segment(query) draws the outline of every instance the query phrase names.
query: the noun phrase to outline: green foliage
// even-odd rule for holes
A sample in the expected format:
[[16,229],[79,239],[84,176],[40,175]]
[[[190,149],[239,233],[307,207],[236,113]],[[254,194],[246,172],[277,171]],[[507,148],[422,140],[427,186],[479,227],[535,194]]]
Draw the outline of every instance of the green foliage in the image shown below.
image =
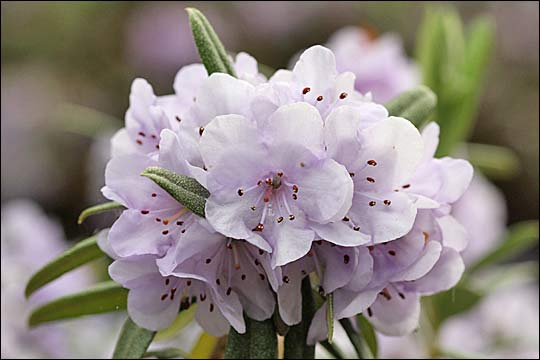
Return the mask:
[[108,281],[96,285],[84,291],[68,295],[52,301],[39,307],[32,312],[29,319],[29,325],[32,327],[40,324],[57,320],[73,318],[85,315],[96,314],[120,310],[126,308],[127,296],[128,291],[112,281]]
[[85,220],[87,218],[90,216],[110,211],[123,208],[123,206],[117,202],[111,201],[112,202],[108,202],[92,206],[83,210],[79,216],[78,220],[78,224],[82,224]]
[[25,296],[28,297],[40,288],[64,274],[78,267],[98,258],[105,256],[96,243],[97,237],[93,236],[78,243],[56,258],[51,261],[35,273],[28,282],[25,291]]
[[200,57],[209,75],[216,72],[226,73],[232,76],[236,76],[233,67],[223,45],[212,27],[204,15],[198,10],[194,8],[186,8],[189,17],[189,21],[192,31],[194,40]]
[[428,88],[424,86],[418,86],[418,87],[402,93],[385,104],[385,106],[391,116],[395,116],[402,117],[410,121],[418,127],[421,127],[430,117],[434,113],[437,102],[437,98],[433,92]]
[[224,356],[227,359],[272,359],[277,358],[277,337],[275,327],[272,319],[268,319],[263,321],[256,321],[245,316],[246,332],[243,334],[238,333],[232,326],[229,334]]
[[529,221],[525,221],[512,225],[509,229],[505,240],[501,244],[471,266],[468,271],[469,275],[489,265],[499,262],[512,259],[512,258],[537,244],[539,239],[539,223],[536,219]]
[[147,350],[155,335],[155,332],[140,327],[136,324],[128,317],[122,328],[120,335],[113,354],[113,359],[134,359],[141,358],[145,355]]
[[493,44],[493,25],[490,19],[485,17],[476,18],[465,32],[457,11],[450,9],[435,9],[431,8],[427,10],[419,31],[417,41],[416,57],[421,67],[424,84],[431,88],[437,96],[438,101],[434,120],[441,126],[441,135],[437,156],[448,155],[457,144],[466,140],[474,124],[483,79]]
[[284,359],[314,359],[315,347],[307,345],[307,336],[310,324],[315,312],[315,303],[313,295],[309,276],[306,276],[302,281],[301,289],[302,299],[302,320],[298,325],[291,326],[285,338],[284,347]]
[[209,195],[208,191],[194,179],[171,171],[160,167],[148,167],[141,175],[149,178],[166,191],[181,204],[194,213],[202,217],[205,217],[205,205],[206,199]]
[[357,325],[358,328],[363,340],[374,358],[377,358],[378,354],[378,344],[376,335],[374,330],[372,326],[362,314],[358,314],[356,317]]

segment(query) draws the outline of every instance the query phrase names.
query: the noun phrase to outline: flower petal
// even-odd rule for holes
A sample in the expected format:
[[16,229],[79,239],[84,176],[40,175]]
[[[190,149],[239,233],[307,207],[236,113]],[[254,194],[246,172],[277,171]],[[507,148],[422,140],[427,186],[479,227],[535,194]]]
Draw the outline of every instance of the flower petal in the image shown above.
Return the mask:
[[197,93],[196,102],[193,110],[197,126],[205,127],[215,116],[230,114],[247,115],[249,108],[249,103],[254,91],[254,87],[245,81],[237,79],[227,74],[219,73],[212,73],[204,82]]
[[319,45],[316,45],[304,51],[292,70],[297,82],[301,85],[301,88],[308,87],[317,92],[319,91],[323,91],[330,87],[333,83],[337,74],[335,57],[331,50]]
[[458,283],[464,271],[465,267],[462,259],[459,253],[453,249],[444,247],[439,260],[431,270],[430,272],[410,285],[414,290],[425,295],[429,295],[450,289]]
[[317,163],[315,166],[306,166],[302,171],[301,176],[296,176],[295,182],[298,186],[298,206],[304,210],[310,220],[320,223],[326,223],[341,220],[347,213],[352,204],[353,190],[353,183],[349,174],[344,166],[331,159],[327,159]]
[[370,311],[373,316],[368,316],[368,320],[372,323],[376,330],[386,335],[397,336],[408,334],[418,327],[420,312],[420,299],[415,293],[406,293],[403,300],[394,289],[386,288],[391,297],[390,301],[389,299],[381,295],[377,299],[370,307]]
[[465,250],[467,246],[468,242],[468,237],[467,231],[464,226],[459,223],[452,215],[447,215],[436,219],[442,233],[443,243],[445,247],[450,247],[459,252]]

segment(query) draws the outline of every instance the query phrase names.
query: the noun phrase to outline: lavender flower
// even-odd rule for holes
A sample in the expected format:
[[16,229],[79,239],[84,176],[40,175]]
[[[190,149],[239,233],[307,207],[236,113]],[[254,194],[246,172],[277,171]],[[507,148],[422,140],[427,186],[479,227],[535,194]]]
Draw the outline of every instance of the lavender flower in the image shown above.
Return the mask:
[[[438,143],[438,127],[434,124],[429,124],[423,131],[424,154],[416,171],[403,179],[407,182],[398,189],[397,193],[403,193],[416,198],[416,206],[419,210],[414,219],[414,227],[406,235],[396,240],[369,247],[373,261],[373,274],[370,282],[360,291],[352,291],[346,286],[335,291],[334,300],[334,308],[336,319],[353,316],[361,312],[367,313],[367,317],[380,332],[390,335],[402,335],[415,329],[418,323],[420,311],[419,299],[421,295],[430,295],[453,287],[459,280],[464,270],[464,265],[459,252],[466,247],[466,234],[462,226],[450,215],[451,205],[460,198],[465,191],[472,177],[472,168],[467,161],[448,158],[434,159],[433,155]],[[326,337],[325,305],[315,315],[310,329],[309,342],[313,343]],[[362,132],[366,133],[383,123],[379,123]]]
[[385,102],[420,83],[420,76],[417,68],[404,54],[400,38],[393,34],[384,35],[374,39],[367,31],[354,27],[346,27],[335,33],[328,42],[327,46],[335,53],[337,68],[341,71],[350,71],[356,75],[355,89],[363,93],[371,93],[376,102]]
[[[318,111],[313,106],[303,103],[282,106],[264,122],[257,122],[238,115],[218,116],[207,127],[201,139],[201,153],[208,171],[208,189],[211,193],[206,206],[206,215],[213,227],[224,235],[239,239],[244,239],[266,251],[272,252],[272,263],[274,267],[286,264],[308,253],[319,226],[342,218],[350,207],[352,196],[352,182],[345,168],[333,160],[324,158],[323,123]],[[366,241],[361,235],[333,240],[338,244],[358,245]]]

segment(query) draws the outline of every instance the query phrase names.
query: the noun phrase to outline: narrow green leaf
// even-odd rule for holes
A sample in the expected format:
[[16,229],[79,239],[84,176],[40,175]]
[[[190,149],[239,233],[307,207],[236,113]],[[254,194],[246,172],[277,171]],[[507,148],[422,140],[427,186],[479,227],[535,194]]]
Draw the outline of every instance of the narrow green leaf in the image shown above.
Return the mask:
[[363,341],[365,342],[374,358],[377,358],[378,354],[378,347],[377,338],[374,330],[372,326],[362,314],[356,315],[357,325],[362,336]]
[[181,204],[194,213],[202,217],[205,217],[205,197],[198,195],[195,191],[201,191],[200,188],[204,189],[200,184],[196,185],[196,181],[193,179],[170,171],[159,167],[150,167],[145,169],[141,175],[149,178],[166,191]]
[[468,273],[471,274],[489,265],[506,260],[508,260],[537,244],[539,239],[539,224],[538,220],[531,220],[514,224],[509,228],[506,240],[470,267]]
[[474,307],[479,302],[482,297],[482,295],[474,291],[463,285],[459,285],[447,291],[436,294],[427,298],[422,301],[429,301],[431,304],[430,309],[435,313],[430,317],[433,327],[436,329],[447,319],[453,316],[467,311]]
[[315,346],[311,346],[307,345],[307,336],[309,328],[315,312],[315,304],[309,276],[306,276],[302,281],[301,289],[302,297],[302,321],[298,324],[290,327],[284,341],[284,359],[314,359],[315,353]]
[[354,329],[351,322],[348,318],[343,318],[345,319],[340,319],[339,321],[345,331],[355,350],[359,359],[363,359],[365,358],[363,350],[362,340],[360,334],[357,333]]
[[418,32],[415,53],[415,57],[421,68],[423,83],[432,89],[436,93],[438,93],[440,81],[440,74],[439,70],[444,58],[444,35],[440,11],[428,6],[425,12],[424,16]]
[[112,281],[108,281],[96,285],[84,291],[62,297],[39,307],[32,312],[29,319],[29,326],[33,327],[40,324],[52,321],[77,317],[85,315],[96,314],[120,310],[126,308],[127,295],[128,291]]
[[471,143],[467,143],[467,157],[471,164],[480,170],[485,175],[492,179],[496,179],[498,180],[511,178],[519,173],[521,166],[519,157],[514,151],[509,148],[493,145]]
[[331,344],[326,340],[321,342],[320,341],[321,346],[331,355],[335,358],[338,359],[343,359],[345,358],[342,351],[338,348],[336,344]]
[[208,198],[210,195],[209,191],[204,187],[195,179],[181,174],[176,173],[167,169],[158,167],[148,167],[142,174],[153,174],[164,178],[178,186],[183,188],[188,191],[204,198]]
[[227,73],[235,77],[234,69],[222,43],[206,18],[200,11],[194,8],[186,8],[195,43],[202,61],[209,75],[216,72]]
[[247,322],[250,323],[249,328],[249,334],[250,338],[249,345],[249,351],[250,359],[277,359],[277,337],[275,328],[272,319],[268,319],[263,321],[257,321],[246,317]]
[[177,348],[164,348],[164,349],[153,351],[146,352],[143,357],[146,358],[150,357],[160,359],[166,359],[179,358],[188,359],[190,358],[188,353],[181,349]]
[[84,210],[80,214],[77,222],[78,224],[82,224],[86,218],[90,216],[110,211],[123,208],[123,206],[117,202],[111,201],[112,202],[108,202],[100,204],[95,205]]
[[94,236],[80,242],[47,264],[35,273],[29,280],[25,289],[25,296],[28,297],[37,290],[69,271],[89,262],[104,256],[104,254],[98,246],[96,241],[98,237]]
[[227,70],[227,73],[232,76],[236,76],[234,67],[232,64],[225,48],[215,31],[206,17],[197,9],[192,9],[198,14],[196,15],[200,18],[205,29],[210,38],[213,45],[216,49],[221,59]]
[[113,359],[133,359],[142,358],[145,354],[155,335],[155,331],[148,330],[140,327],[136,324],[128,317],[123,326],[113,354]]
[[435,94],[428,88],[424,86],[419,86],[411,90],[402,93],[385,104],[385,106],[391,116],[397,116],[402,117],[410,121],[418,127],[424,124],[429,118],[435,109],[437,101]]
[[224,359],[249,359],[250,342],[249,327],[250,324],[246,322],[246,333],[242,334],[238,333],[235,329],[231,327],[228,335],[226,349],[225,348]]
[[331,293],[327,295],[327,309],[326,313],[327,329],[327,335],[328,341],[331,345],[333,343],[334,325],[334,321],[333,300],[333,293]]
[[179,333],[183,329],[194,319],[197,307],[197,304],[192,304],[189,308],[181,311],[177,316],[173,323],[166,328],[157,332],[155,337],[155,341],[162,341],[167,340],[173,337]]

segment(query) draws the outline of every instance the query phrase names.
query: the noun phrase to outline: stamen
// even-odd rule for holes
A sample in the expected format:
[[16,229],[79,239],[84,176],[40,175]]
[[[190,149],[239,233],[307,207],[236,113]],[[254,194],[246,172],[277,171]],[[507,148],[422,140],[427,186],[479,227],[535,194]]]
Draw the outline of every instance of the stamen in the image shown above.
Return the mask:
[[161,295],[161,301],[163,301],[168,297],[168,293]]
[[240,268],[240,262],[239,262],[237,250],[233,243],[232,245],[231,243],[232,248],[234,263],[234,268],[237,270],[241,269]]
[[149,213],[149,211],[147,210],[141,210],[141,214],[145,215]]
[[284,219],[283,216],[281,216],[277,218],[277,223],[281,223]]
[[289,280],[288,276],[283,276],[283,282],[285,283],[289,283],[290,280]]
[[407,185],[403,185],[402,188],[405,189],[409,188],[411,185],[409,184],[405,184]]
[[368,159],[367,164],[371,166],[376,166],[377,164],[378,163],[374,160],[369,160]]
[[367,308],[368,316],[371,317],[372,317],[373,314],[371,308],[369,307]]
[[210,264],[211,260],[211,258],[207,258],[205,262],[207,263],[205,264]]
[[138,145],[142,145],[144,143],[139,139],[137,139],[136,142]]
[[199,130],[199,135],[202,136],[204,131],[204,127],[200,127]]
[[308,87],[305,87],[302,92],[304,95],[311,91],[312,90]]
[[376,202],[374,201],[370,201],[369,203],[370,204],[368,205],[372,207],[376,205]]
[[342,92],[339,97],[340,99],[344,99],[349,95],[345,92]]
[[146,137],[146,134],[142,132],[140,132],[137,134],[143,137]]
[[389,249],[388,254],[392,256],[396,256],[396,252],[394,250],[390,250]]
[[324,99],[322,95],[319,95],[316,100],[320,102],[321,101]]
[[385,288],[380,292],[380,296],[381,295],[387,299],[388,301],[391,300],[392,297],[389,292],[387,288]]
[[265,275],[261,273],[260,272],[259,276],[262,281],[266,280],[265,279]]
[[177,219],[184,214],[188,212],[188,209],[184,207],[174,214],[168,218],[163,220],[163,224],[166,225],[168,225],[168,223]]
[[152,193],[151,196],[152,197],[157,197],[157,194],[156,193]]
[[179,122],[181,122],[181,118],[177,115],[176,117],[175,115],[175,119]]
[[384,205],[389,206],[391,203],[391,201],[389,200],[385,200],[383,201]]
[[350,259],[349,255],[344,255],[343,259],[344,263],[344,264],[348,264],[350,260]]
[[374,183],[375,181],[375,179],[371,177],[367,177],[366,180],[371,183]]
[[244,194],[244,193],[243,189],[239,188],[241,189],[238,189],[237,193],[239,196],[243,196]]

